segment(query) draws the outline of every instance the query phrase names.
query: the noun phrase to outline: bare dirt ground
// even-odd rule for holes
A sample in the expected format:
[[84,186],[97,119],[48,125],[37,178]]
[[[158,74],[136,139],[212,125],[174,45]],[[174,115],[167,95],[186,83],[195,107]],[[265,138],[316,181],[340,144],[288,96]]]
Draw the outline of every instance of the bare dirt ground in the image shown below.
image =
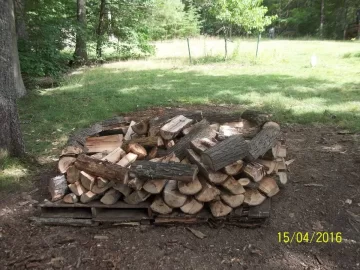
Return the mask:
[[[27,218],[35,213],[29,194],[2,195],[0,205],[0,269],[207,269],[360,269],[360,222],[356,220],[356,215],[360,215],[360,134],[343,134],[339,128],[322,126],[283,125],[284,135],[287,141],[289,157],[297,160],[291,165],[290,182],[273,200],[271,217],[262,228],[248,229],[233,227],[211,228],[205,225],[193,227],[207,235],[204,239],[197,238],[184,227],[157,227],[151,226],[129,227],[86,227],[82,228],[37,226],[30,223]],[[278,243],[278,232],[299,232],[342,232],[342,243]],[[30,194],[32,198],[38,200],[43,199],[46,180],[55,175],[53,170],[34,180],[34,187],[40,190]],[[148,110],[137,114],[149,114]],[[106,239],[93,238],[100,235]],[[317,184],[309,187],[303,184]]]

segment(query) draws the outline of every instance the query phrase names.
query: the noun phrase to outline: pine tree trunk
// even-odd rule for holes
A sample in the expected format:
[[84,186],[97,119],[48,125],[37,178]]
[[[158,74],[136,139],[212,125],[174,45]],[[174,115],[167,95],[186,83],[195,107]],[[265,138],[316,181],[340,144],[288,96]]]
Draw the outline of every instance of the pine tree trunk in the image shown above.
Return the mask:
[[98,26],[96,31],[97,39],[96,53],[98,58],[101,58],[102,56],[102,46],[103,40],[102,42],[103,34],[103,29],[105,13],[105,8],[106,0],[101,0],[100,7],[99,15],[99,19]]
[[[0,82],[0,125],[1,129],[0,136],[0,158],[4,155],[11,154],[9,155],[19,156],[24,154],[24,146],[20,130],[16,101],[16,97],[15,78],[14,69],[16,65],[16,59],[14,58],[13,43],[13,36],[16,36],[15,29],[14,9],[12,0],[3,0],[0,12],[0,71],[1,75]],[[18,75],[21,79],[21,74]]]
[[86,27],[87,23],[86,22],[86,0],[77,0],[77,17],[78,27],[76,37],[76,46],[74,54],[75,61],[79,63],[84,63],[88,60],[87,59],[86,36]]

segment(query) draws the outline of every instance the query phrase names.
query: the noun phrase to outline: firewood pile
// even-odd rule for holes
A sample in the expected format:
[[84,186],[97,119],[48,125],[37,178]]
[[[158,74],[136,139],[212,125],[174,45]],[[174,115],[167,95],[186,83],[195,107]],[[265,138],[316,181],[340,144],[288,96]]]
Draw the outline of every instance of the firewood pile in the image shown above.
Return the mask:
[[229,215],[233,210],[243,205],[251,207],[262,204],[266,198],[277,195],[282,187],[287,183],[287,166],[293,161],[286,161],[286,147],[281,135],[279,124],[270,121],[270,115],[248,110],[240,115],[222,116],[210,115],[208,120],[205,115],[194,113],[179,114],[165,117],[147,118],[132,120],[122,117],[103,122],[72,136],[63,150],[58,163],[60,175],[50,180],[49,189],[53,202],[58,201],[69,204],[86,204],[93,201],[99,201],[107,206],[122,201],[132,206],[147,201],[152,211],[161,215],[167,215],[178,209],[187,215],[195,215],[203,209],[209,209],[213,217],[221,217]]

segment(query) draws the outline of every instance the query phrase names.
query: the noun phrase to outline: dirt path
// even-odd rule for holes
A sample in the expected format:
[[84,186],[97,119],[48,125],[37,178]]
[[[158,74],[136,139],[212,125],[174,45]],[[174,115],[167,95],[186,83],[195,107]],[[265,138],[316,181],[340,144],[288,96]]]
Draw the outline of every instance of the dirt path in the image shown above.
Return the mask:
[[[0,205],[0,269],[55,269],[221,269],[360,269],[360,225],[349,213],[360,215],[360,152],[359,145],[360,135],[338,134],[339,130],[329,127],[314,127],[295,125],[283,127],[289,149],[289,158],[296,158],[296,162],[291,165],[290,182],[281,195],[274,198],[273,203],[272,216],[265,226],[257,229],[245,229],[234,227],[228,227],[213,229],[206,226],[198,226],[194,227],[208,236],[204,239],[198,239],[183,227],[107,227],[84,228],[34,226],[26,220],[34,211],[30,204],[20,205],[27,199],[17,195],[5,205]],[[343,243],[298,243],[287,244],[278,242],[278,232],[291,232],[306,231],[342,232]],[[93,239],[95,235],[107,236],[104,240]],[[322,186],[303,186],[312,182]],[[345,203],[347,199],[352,200],[351,204]]]

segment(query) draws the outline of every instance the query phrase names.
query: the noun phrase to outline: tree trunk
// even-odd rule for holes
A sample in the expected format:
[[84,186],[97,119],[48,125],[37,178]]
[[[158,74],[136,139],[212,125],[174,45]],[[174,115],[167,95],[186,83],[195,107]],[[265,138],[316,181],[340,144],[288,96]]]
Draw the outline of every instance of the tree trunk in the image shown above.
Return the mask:
[[96,31],[97,39],[96,53],[98,58],[101,58],[102,56],[102,47],[103,39],[102,41],[103,35],[103,29],[105,14],[105,10],[106,0],[101,0],[100,7],[99,15],[99,19],[98,26]]
[[325,0],[321,0],[321,9],[320,24],[319,32],[320,38],[323,38],[323,34],[324,22],[325,19],[324,6],[325,8],[324,4]]
[[[15,29],[15,23],[13,5],[12,0],[4,0],[2,3],[2,7],[0,10],[0,69],[1,74],[0,85],[0,124],[1,128],[0,139],[0,157],[8,154],[18,156],[24,154],[24,145],[21,134],[17,110],[16,100],[16,90],[14,69],[16,66],[16,61],[13,49],[13,36],[16,36]],[[21,79],[21,74],[17,77]]]
[[344,0],[343,8],[344,12],[343,17],[344,21],[343,22],[343,40],[347,39],[346,38],[347,24],[347,13],[348,11],[347,0]]
[[79,63],[83,63],[87,61],[86,37],[86,0],[77,0],[77,19],[78,25],[76,37],[76,46],[74,54],[75,61]]

